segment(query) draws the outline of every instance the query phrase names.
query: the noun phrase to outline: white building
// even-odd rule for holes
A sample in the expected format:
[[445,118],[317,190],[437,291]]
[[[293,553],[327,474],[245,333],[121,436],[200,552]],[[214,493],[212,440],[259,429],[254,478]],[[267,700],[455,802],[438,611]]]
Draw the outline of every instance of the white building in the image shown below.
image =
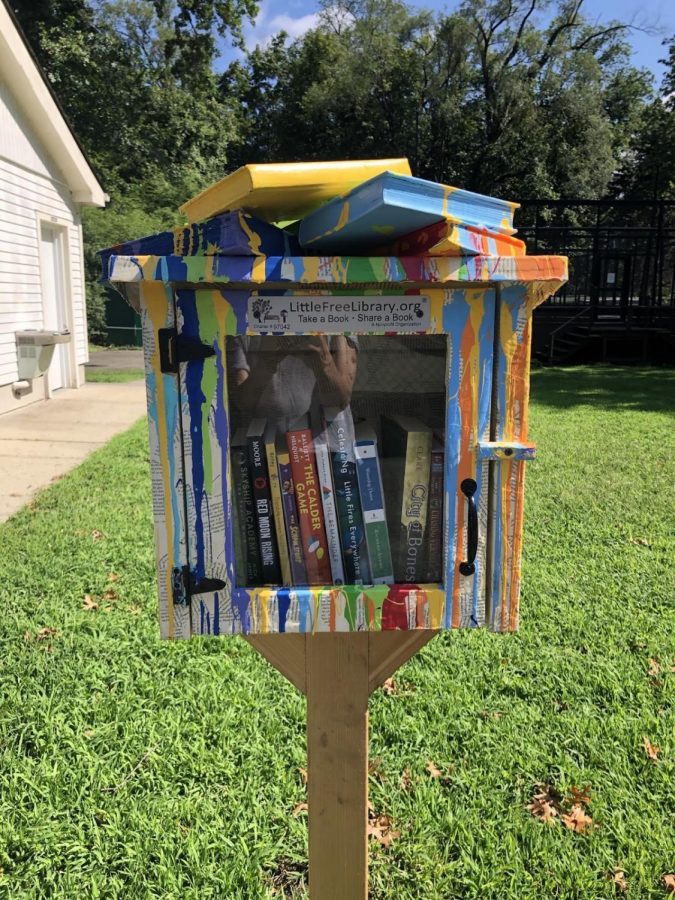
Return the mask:
[[[50,397],[55,390],[79,387],[84,381],[84,364],[88,359],[82,232],[79,212],[84,205],[104,206],[107,199],[52,95],[3,0],[0,0],[0,413]],[[17,333],[26,330],[70,331],[70,341],[55,345],[53,357],[45,375],[25,381],[26,362],[21,366],[24,378],[20,378]],[[24,348],[24,357],[36,351]]]

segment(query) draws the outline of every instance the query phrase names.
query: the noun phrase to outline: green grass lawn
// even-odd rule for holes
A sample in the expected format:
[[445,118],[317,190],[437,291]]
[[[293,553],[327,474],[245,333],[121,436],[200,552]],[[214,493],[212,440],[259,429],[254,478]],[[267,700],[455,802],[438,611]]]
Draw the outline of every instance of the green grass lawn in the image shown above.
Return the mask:
[[146,376],[142,369],[106,369],[86,368],[86,382],[109,383],[122,383],[142,379]]
[[[531,431],[540,455],[528,468],[522,628],[515,636],[466,631],[439,636],[397,674],[395,693],[376,692],[371,701],[371,799],[376,811],[389,814],[400,836],[387,848],[371,842],[371,898],[605,899],[625,895],[612,878],[615,869],[624,872],[630,898],[666,897],[661,875],[675,871],[675,605],[673,520],[674,442],[668,403],[675,394],[675,373],[657,370],[584,368],[534,372]],[[291,812],[306,797],[299,768],[305,764],[304,700],[240,639],[201,639],[181,644],[160,643],[157,636],[152,524],[145,425],[139,424],[44,493],[0,529],[0,898],[252,898],[305,895],[306,817]],[[577,834],[557,817],[545,824],[526,808],[542,783],[568,797],[590,784],[592,829]],[[646,755],[644,737],[659,749],[656,762]],[[432,777],[427,763],[435,763],[444,777]]]

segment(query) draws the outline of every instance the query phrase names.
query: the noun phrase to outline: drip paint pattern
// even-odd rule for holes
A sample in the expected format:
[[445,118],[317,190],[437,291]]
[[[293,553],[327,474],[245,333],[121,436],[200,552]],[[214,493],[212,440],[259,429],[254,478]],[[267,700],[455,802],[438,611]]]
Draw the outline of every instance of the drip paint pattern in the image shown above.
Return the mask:
[[[355,257],[140,257],[112,255],[107,261],[107,273],[111,282],[139,282],[143,320],[162,636],[188,637],[192,634],[219,634],[471,627],[486,625],[499,631],[517,628],[525,462],[533,453],[504,454],[504,448],[526,446],[531,312],[566,278],[566,261],[556,257],[359,258]],[[225,337],[248,332],[248,300],[264,286],[265,295],[300,296],[362,290],[369,295],[427,295],[430,305],[429,334],[446,334],[445,576],[443,585],[317,586],[309,588],[235,587]],[[208,346],[214,355],[181,364],[178,375],[161,372],[157,332],[175,324],[180,333]],[[458,564],[466,558],[467,503],[459,487],[465,478],[474,478],[480,531],[474,575],[461,576]],[[488,523],[489,485],[492,489],[493,516]],[[196,594],[194,585],[202,581],[208,588]],[[500,452],[484,450],[488,444],[498,445]]]

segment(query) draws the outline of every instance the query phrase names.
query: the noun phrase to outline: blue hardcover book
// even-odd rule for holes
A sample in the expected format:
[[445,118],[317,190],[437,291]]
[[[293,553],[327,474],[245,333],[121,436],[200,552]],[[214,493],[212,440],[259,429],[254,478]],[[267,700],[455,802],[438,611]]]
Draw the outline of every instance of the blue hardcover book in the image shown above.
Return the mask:
[[339,525],[340,538],[345,574],[345,583],[350,584],[370,584],[370,571],[363,518],[357,480],[354,450],[354,426],[350,409],[341,410],[336,407],[326,407],[324,411],[325,433],[330,452]]
[[302,254],[297,238],[284,230],[242,211],[224,213],[204,221],[166,231],[137,240],[124,243],[99,251],[105,278],[107,274],[107,261],[112,254],[131,256],[261,256],[293,256]]
[[358,486],[362,509],[371,573],[371,584],[390,584],[394,582],[393,564],[385,510],[383,485],[377,450],[377,439],[374,429],[366,423],[360,423],[355,428],[354,448]]
[[453,219],[459,223],[483,228],[510,236],[514,233],[513,216],[518,204],[409,176],[385,172],[365,182],[341,198],[336,198],[303,218],[300,224],[299,237],[301,246],[310,251],[335,252],[359,252],[364,248],[378,246],[445,219]]

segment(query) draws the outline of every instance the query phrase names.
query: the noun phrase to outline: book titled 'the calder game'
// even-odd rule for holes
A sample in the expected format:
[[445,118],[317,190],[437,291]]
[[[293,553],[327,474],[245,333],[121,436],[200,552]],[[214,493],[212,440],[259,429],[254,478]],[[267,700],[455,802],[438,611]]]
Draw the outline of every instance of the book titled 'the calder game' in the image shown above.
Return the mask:
[[320,491],[320,486],[311,431],[306,422],[302,422],[303,427],[294,427],[286,433],[301,533],[303,553],[308,584],[330,585],[332,578]]

